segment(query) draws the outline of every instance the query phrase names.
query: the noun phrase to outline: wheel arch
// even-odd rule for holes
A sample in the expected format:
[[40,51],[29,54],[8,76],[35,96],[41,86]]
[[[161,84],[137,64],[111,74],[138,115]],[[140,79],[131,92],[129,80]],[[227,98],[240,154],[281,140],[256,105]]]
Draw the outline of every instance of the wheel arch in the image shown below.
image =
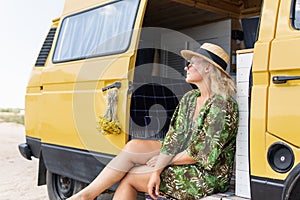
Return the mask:
[[44,183],[46,176],[46,171],[56,174],[68,177],[78,181],[86,183],[90,183],[108,163],[114,156],[106,154],[94,152],[90,152],[86,150],[72,148],[70,147],[60,146],[51,144],[47,144],[43,143],[41,150],[40,170],[41,174],[41,183]]
[[284,183],[284,186],[282,194],[282,200],[295,200],[295,198],[292,198],[297,194],[295,193],[299,194],[300,184],[300,163],[298,163],[289,174],[286,179]]

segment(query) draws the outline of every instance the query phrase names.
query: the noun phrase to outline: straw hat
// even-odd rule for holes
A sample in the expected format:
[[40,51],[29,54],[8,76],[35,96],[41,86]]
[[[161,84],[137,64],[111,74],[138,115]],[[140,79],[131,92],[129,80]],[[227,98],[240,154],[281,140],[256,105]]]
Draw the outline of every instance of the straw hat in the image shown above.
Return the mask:
[[225,51],[225,50],[221,48],[221,47],[211,43],[204,43],[204,44],[200,46],[200,48],[195,51],[196,52],[189,50],[183,50],[181,51],[181,55],[187,60],[192,60],[190,59],[194,56],[197,56],[202,58],[211,63],[215,66],[219,68],[221,72],[222,72],[226,75],[231,78],[231,76],[226,72],[226,68],[228,64],[230,59],[228,55]]

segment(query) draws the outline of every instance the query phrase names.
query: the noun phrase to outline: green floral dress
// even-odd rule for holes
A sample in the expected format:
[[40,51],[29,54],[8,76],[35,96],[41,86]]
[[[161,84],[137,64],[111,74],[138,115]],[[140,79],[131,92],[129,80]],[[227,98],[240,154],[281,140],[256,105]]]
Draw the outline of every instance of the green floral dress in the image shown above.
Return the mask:
[[238,107],[236,101],[232,98],[225,99],[221,96],[216,95],[207,100],[202,107],[198,116],[194,121],[192,120],[195,110],[197,97],[201,95],[199,90],[192,90],[183,97],[176,109],[172,118],[169,130],[163,142],[161,153],[169,155],[175,155],[186,150],[186,153],[197,161],[197,164],[183,165],[173,165],[167,166],[161,174],[161,181],[160,190],[165,193],[175,198],[187,200],[200,199],[205,196],[213,193],[227,191],[231,175],[231,169],[234,161],[236,137],[238,122]]

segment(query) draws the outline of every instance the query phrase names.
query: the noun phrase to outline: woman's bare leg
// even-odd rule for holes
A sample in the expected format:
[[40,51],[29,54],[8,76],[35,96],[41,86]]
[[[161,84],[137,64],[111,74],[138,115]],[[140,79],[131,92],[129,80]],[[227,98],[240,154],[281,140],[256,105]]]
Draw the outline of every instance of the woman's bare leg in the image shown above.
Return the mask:
[[94,180],[92,183],[77,194],[70,198],[70,200],[91,200],[95,198],[104,191],[122,179],[132,167],[136,164],[144,164],[150,159],[154,156],[158,155],[162,144],[158,141],[146,140],[132,140],[126,144],[126,145],[119,155],[114,158],[101,172]]
[[125,199],[123,200],[132,199],[136,199],[138,190],[140,192],[147,192],[147,185],[152,172],[154,168],[144,165],[142,166],[132,168],[129,172],[121,181],[114,195],[114,200],[120,200]]

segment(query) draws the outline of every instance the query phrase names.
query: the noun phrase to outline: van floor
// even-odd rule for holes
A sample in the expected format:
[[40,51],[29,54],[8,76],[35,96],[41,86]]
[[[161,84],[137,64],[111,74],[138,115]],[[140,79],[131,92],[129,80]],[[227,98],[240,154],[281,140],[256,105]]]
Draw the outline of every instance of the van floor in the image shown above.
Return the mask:
[[[245,198],[234,195],[235,194],[231,192],[227,192],[225,193],[219,193],[215,194],[202,198],[202,200],[250,200],[249,198]],[[109,200],[113,199],[113,196],[114,192],[108,192],[103,194],[99,196],[98,196],[96,200]],[[140,193],[138,193],[138,195],[137,200],[153,200],[148,194]],[[158,200],[174,200],[167,197],[161,196],[160,197],[159,195]]]

